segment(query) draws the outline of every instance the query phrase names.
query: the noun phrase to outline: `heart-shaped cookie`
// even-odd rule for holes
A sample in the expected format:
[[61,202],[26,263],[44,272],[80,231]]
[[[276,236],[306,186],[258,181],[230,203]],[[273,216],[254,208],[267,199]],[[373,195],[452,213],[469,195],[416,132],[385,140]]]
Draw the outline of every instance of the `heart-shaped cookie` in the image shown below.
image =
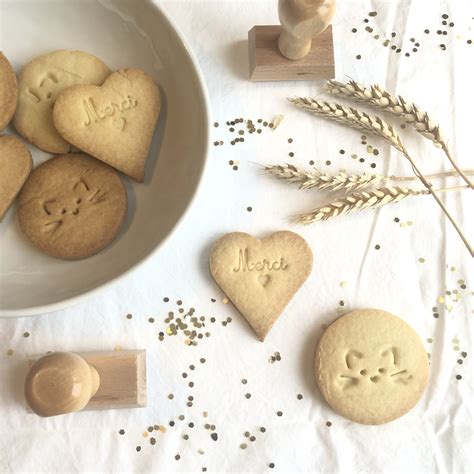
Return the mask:
[[137,181],[143,182],[145,167],[153,134],[160,110],[160,94],[159,89],[151,77],[141,70],[135,69],[124,69],[111,74],[102,86],[84,85],[72,86],[59,95],[55,104],[53,114],[54,123],[61,136],[71,144],[126,174]]
[[0,221],[1,221],[17,195],[23,186],[32,168],[32,160],[31,155],[27,147],[17,138],[13,136],[0,136]]
[[210,270],[214,279],[228,297],[246,319],[261,341],[262,341],[294,295],[311,273],[313,261],[312,252],[305,240],[297,234],[287,231],[281,231],[261,240],[245,233],[236,232],[225,235],[214,244],[210,257]]
[[0,131],[4,129],[9,123],[16,109],[18,96],[18,89],[16,76],[10,63],[6,57],[0,51]]

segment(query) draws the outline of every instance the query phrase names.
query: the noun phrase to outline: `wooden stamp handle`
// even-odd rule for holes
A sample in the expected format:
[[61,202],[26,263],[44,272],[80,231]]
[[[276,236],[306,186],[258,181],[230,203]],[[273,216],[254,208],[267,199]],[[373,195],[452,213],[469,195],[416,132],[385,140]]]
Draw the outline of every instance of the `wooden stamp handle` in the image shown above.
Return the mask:
[[283,29],[278,42],[279,48],[282,55],[289,59],[294,60],[300,59],[307,55],[311,48],[312,39],[322,33],[329,25],[334,15],[336,6],[336,0],[279,0],[279,16]]
[[28,404],[35,413],[44,417],[53,416],[82,410],[96,393],[100,384],[100,377],[98,371],[77,354],[62,352],[55,352],[38,359],[30,368],[27,374],[25,382],[25,397]]

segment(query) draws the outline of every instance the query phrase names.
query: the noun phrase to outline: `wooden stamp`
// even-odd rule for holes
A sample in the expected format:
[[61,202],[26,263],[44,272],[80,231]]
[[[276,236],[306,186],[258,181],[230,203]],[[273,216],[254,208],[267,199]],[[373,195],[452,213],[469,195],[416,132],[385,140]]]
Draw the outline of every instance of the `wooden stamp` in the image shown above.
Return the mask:
[[29,369],[25,381],[25,397],[30,409],[38,415],[46,417],[84,410],[144,407],[147,403],[146,386],[146,350],[141,350],[131,351],[101,352],[82,353],[54,352],[42,357],[34,356],[29,360]]
[[253,27],[248,33],[249,53],[249,72],[251,81],[313,80],[334,78],[335,72],[332,29],[330,23],[335,12],[336,0],[279,0],[279,15],[281,26],[270,25]]

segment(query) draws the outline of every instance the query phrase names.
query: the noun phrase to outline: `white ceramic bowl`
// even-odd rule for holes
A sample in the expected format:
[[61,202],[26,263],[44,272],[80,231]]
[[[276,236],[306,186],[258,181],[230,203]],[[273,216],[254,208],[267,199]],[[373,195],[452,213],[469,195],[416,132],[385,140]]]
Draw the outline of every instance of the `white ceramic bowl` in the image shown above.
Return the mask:
[[[0,48],[11,61],[16,71],[35,56],[56,49],[79,49],[97,55],[112,69],[135,67],[144,69],[158,82],[162,93],[162,110],[152,145],[144,185],[125,179],[129,196],[129,210],[127,220],[119,237],[106,249],[97,255],[84,260],[72,262],[52,258],[35,249],[22,234],[18,225],[15,206],[0,225],[0,317],[29,316],[57,310],[77,303],[87,296],[103,288],[127,273],[159,249],[164,240],[168,238],[188,208],[198,187],[208,153],[210,110],[205,84],[196,62],[176,27],[159,7],[147,1],[125,0],[78,1],[74,0],[26,1],[2,2],[0,9],[2,27],[0,33]],[[35,166],[52,156],[31,146]],[[11,129],[7,129],[6,134],[15,132]]]

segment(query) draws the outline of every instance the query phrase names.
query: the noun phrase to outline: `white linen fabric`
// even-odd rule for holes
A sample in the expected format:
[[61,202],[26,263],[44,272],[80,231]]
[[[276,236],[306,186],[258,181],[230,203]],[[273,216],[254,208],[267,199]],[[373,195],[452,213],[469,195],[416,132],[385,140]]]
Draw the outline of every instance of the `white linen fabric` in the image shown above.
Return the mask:
[[[287,96],[325,96],[322,82],[286,82],[252,83],[247,80],[247,31],[256,24],[278,24],[277,1],[245,1],[164,1],[160,3],[184,33],[198,59],[207,82],[213,110],[213,141],[225,143],[213,147],[200,190],[187,216],[159,254],[105,292],[76,307],[35,318],[0,321],[0,472],[166,471],[343,472],[468,472],[472,466],[472,360],[473,266],[469,254],[430,196],[413,197],[393,206],[342,217],[304,227],[289,223],[289,217],[330,200],[329,192],[303,191],[263,174],[256,164],[290,163],[309,168],[310,162],[323,171],[375,172],[386,175],[411,175],[410,166],[397,151],[371,136],[362,144],[361,133],[304,113],[287,102]],[[472,69],[474,48],[474,5],[472,1],[351,1],[339,0],[334,25],[336,76],[341,80],[352,78],[367,85],[376,82],[415,101],[441,123],[454,155],[464,168],[472,167]],[[419,404],[406,416],[380,427],[354,424],[333,412],[322,398],[314,382],[312,364],[315,346],[323,327],[344,311],[364,307],[382,308],[402,317],[417,331],[424,342],[431,361],[429,386]],[[314,271],[262,344],[223,295],[209,276],[208,257],[211,243],[225,232],[244,231],[259,237],[280,229],[294,230],[306,238],[314,253]],[[142,409],[86,412],[45,419],[26,413],[22,391],[27,356],[52,350],[83,351],[146,348],[148,357],[148,407]],[[401,131],[408,147],[426,174],[451,169],[441,151],[408,128]],[[174,336],[166,334],[168,312],[180,318],[191,308],[206,320],[197,346],[186,346],[183,331]],[[446,205],[474,241],[473,191],[445,194]],[[232,133],[226,123],[238,118],[251,119],[263,133],[248,134],[245,122],[236,124]],[[284,121],[273,131],[257,121],[271,121],[281,113]],[[440,187],[463,183],[451,178],[436,180]],[[378,155],[368,152],[368,144],[380,151]],[[231,145],[234,136],[246,140]]]

